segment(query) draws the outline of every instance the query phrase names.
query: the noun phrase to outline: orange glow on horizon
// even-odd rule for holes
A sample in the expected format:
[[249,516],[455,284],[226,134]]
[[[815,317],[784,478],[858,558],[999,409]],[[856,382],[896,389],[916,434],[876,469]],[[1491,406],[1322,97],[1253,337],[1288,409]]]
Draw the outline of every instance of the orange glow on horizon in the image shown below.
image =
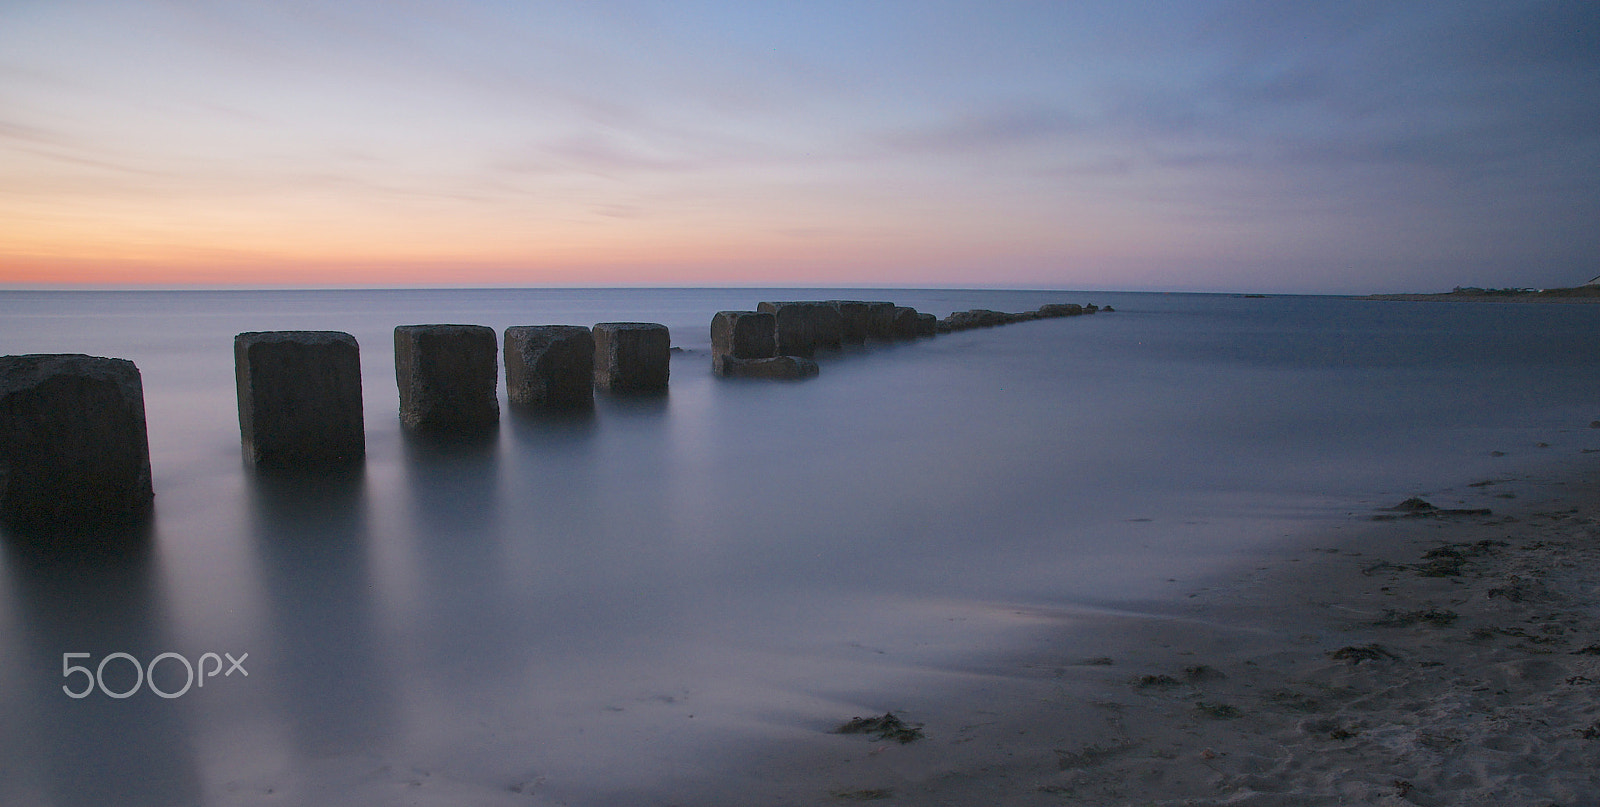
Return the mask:
[[8,225],[0,218],[0,286],[271,286],[558,285],[896,285],[1022,282],[1024,276],[1001,267],[1065,267],[1123,252],[1142,236],[1085,220],[1075,231],[1023,216],[980,218],[939,211],[920,220],[862,209],[829,215],[770,202],[729,210],[683,212],[673,209],[619,218],[551,206],[534,212],[446,205],[427,213],[281,206],[215,207],[152,200],[142,211],[122,206],[52,218],[15,209]]

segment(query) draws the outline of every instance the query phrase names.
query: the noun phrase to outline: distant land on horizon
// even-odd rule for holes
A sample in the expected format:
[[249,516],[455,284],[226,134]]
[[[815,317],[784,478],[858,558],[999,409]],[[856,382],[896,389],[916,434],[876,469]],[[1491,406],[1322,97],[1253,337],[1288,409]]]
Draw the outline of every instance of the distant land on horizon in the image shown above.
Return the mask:
[[1362,300],[1407,301],[1474,301],[1497,302],[1600,302],[1600,282],[1593,282],[1577,287],[1543,289],[1458,287],[1449,292],[1436,293],[1384,294],[1365,295],[1354,298]]

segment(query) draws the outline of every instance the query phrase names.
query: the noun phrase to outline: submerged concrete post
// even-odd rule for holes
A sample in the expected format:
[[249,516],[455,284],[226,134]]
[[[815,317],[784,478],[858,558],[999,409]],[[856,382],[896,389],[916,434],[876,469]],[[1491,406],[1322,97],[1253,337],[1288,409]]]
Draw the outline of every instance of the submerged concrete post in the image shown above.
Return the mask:
[[147,430],[140,373],[131,361],[74,354],[36,354],[0,357],[0,522],[21,533],[58,532],[138,524],[149,516],[153,501]]
[[1010,321],[1010,315],[996,311],[984,309],[974,309],[969,311],[954,312],[944,320],[950,330],[963,330],[981,327],[992,327],[998,325],[1005,324]]
[[594,354],[594,385],[613,392],[639,392],[658,391],[667,389],[670,370],[670,333],[665,325],[650,323],[600,323],[593,326]]
[[775,331],[775,315],[767,312],[737,311],[721,311],[714,315],[711,325],[711,335],[714,373],[726,374],[727,359],[743,360],[772,358],[778,355]]
[[805,304],[797,302],[760,302],[757,311],[775,315],[775,334],[778,354],[805,357],[809,358],[814,355],[816,344],[813,321]]
[[234,341],[237,399],[242,445],[249,461],[260,468],[307,470],[358,463],[364,459],[365,444],[359,346],[349,333],[326,331],[241,332]]
[[547,408],[580,408],[593,406],[595,344],[591,329],[580,326],[550,325],[509,327],[504,332],[505,368],[508,398],[512,403],[524,406]]
[[492,429],[498,425],[499,407],[497,394],[498,350],[493,329],[484,326],[440,324],[395,327],[395,370],[400,399],[400,420],[406,428],[430,432],[474,433]]
[[1078,304],[1069,304],[1053,303],[1040,306],[1037,310],[1037,314],[1041,317],[1053,317],[1074,316],[1083,314],[1084,310],[1082,306]]
[[867,303],[859,301],[842,301],[837,300],[826,303],[840,315],[841,325],[841,343],[862,344],[870,334],[870,312]]
[[758,359],[743,359],[725,356],[720,372],[724,376],[775,379],[801,379],[817,376],[820,371],[819,365],[813,360],[794,356],[778,356]]

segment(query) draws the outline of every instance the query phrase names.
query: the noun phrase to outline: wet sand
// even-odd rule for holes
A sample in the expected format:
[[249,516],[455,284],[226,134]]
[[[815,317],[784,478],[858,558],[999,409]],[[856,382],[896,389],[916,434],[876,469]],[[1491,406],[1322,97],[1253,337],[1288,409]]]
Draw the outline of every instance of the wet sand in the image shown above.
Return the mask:
[[1181,605],[1127,604],[1125,610],[1055,614],[1072,622],[1067,634],[1019,659],[945,673],[871,702],[923,727],[923,738],[909,743],[825,733],[785,750],[749,754],[714,785],[691,786],[685,803],[836,804],[872,801],[926,805],[1346,805],[1589,805],[1600,793],[1600,461],[1583,455],[1563,471],[1473,481],[1454,489],[1419,491],[1437,510],[1391,510],[1398,501],[1376,502],[1311,541],[1282,547],[1251,568],[1180,594]]

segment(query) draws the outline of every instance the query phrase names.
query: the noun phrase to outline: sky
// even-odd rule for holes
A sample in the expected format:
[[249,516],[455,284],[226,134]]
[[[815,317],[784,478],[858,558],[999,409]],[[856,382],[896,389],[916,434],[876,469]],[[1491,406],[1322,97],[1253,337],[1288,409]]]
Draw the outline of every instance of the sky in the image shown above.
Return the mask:
[[1579,285],[1600,273],[1600,4],[1589,2],[1227,2],[1220,0],[900,2],[530,2],[526,0],[0,0],[0,287],[119,286],[927,286],[1342,293]]

